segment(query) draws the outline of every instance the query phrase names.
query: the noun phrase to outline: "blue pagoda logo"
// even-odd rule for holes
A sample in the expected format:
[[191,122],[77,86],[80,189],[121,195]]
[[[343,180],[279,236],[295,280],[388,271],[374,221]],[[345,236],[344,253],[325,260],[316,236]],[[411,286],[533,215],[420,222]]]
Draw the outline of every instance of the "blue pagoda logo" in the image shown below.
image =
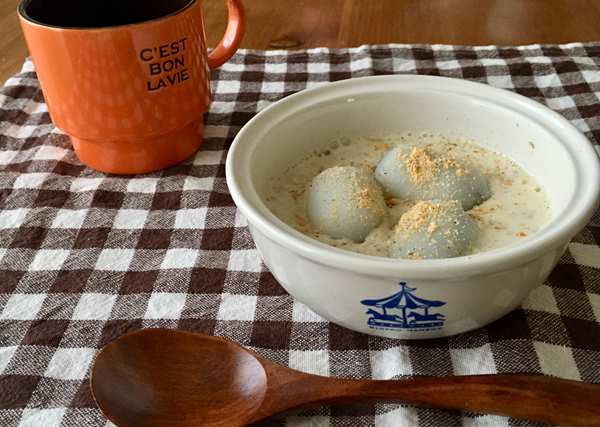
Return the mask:
[[367,323],[369,327],[377,329],[396,329],[417,330],[421,331],[439,329],[443,326],[445,319],[444,315],[436,312],[435,308],[445,305],[444,301],[428,300],[418,297],[413,293],[417,289],[407,286],[406,282],[400,282],[401,290],[391,296],[380,299],[374,299],[362,300],[360,303],[370,308],[365,313],[370,316]]

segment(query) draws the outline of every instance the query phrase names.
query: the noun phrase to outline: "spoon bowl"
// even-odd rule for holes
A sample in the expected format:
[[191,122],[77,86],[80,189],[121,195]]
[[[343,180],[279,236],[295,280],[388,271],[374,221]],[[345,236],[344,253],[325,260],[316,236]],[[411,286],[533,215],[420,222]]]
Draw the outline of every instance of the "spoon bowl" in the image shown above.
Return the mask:
[[[118,425],[168,426],[231,425],[243,423],[247,416],[259,408],[267,389],[267,380],[264,368],[254,356],[235,344],[219,338],[155,329],[135,333],[107,345],[97,359],[92,372],[92,390],[100,408],[111,414]],[[189,405],[189,399],[192,395],[195,405]]]
[[568,426],[600,426],[600,385],[590,384],[529,374],[434,377],[417,377],[400,380],[356,380],[331,378],[303,373],[273,363],[226,339],[199,334],[165,329],[146,329],[123,336],[108,344],[98,355],[92,370],[91,387],[96,402],[107,418],[120,426],[239,426],[249,424],[288,410],[302,407],[349,403],[370,400],[402,402],[419,406],[498,414]]

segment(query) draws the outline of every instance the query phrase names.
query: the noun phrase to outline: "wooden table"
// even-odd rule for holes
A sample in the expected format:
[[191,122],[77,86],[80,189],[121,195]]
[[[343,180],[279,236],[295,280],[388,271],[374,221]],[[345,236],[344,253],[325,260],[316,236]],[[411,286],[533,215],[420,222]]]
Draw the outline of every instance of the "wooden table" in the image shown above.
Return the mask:
[[[563,42],[600,40],[600,0],[246,0],[248,16],[248,30],[242,47],[261,49],[276,48],[302,48],[319,46],[345,47],[377,43],[437,43],[473,45],[492,44],[565,43]],[[27,53],[17,20],[15,11],[19,0],[0,0],[0,83],[18,70]],[[222,0],[205,0],[207,34],[210,45],[214,45],[223,32],[226,20],[226,2]]]

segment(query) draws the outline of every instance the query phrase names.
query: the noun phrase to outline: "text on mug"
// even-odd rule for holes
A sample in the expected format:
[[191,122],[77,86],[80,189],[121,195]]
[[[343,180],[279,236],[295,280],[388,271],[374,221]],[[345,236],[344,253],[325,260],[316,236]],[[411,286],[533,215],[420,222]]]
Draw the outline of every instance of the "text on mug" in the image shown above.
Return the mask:
[[187,37],[183,39],[151,48],[145,48],[140,51],[139,58],[144,62],[148,64],[150,76],[156,76],[146,82],[147,90],[151,92],[181,83],[189,79],[189,72],[186,66],[185,54]]

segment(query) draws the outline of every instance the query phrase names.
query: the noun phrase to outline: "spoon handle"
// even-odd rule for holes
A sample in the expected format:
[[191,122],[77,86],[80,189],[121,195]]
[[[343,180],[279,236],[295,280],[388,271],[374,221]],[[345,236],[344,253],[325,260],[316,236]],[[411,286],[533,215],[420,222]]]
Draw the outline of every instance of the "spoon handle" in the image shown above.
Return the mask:
[[378,381],[362,380],[343,380],[329,385],[329,398],[323,399],[329,403],[349,403],[366,399],[399,401],[419,406],[468,411],[479,413],[490,413],[566,426],[600,426],[600,384],[589,384],[539,375],[525,374],[512,374],[510,375],[492,375],[460,376],[436,378],[432,377],[416,377],[411,379]]

